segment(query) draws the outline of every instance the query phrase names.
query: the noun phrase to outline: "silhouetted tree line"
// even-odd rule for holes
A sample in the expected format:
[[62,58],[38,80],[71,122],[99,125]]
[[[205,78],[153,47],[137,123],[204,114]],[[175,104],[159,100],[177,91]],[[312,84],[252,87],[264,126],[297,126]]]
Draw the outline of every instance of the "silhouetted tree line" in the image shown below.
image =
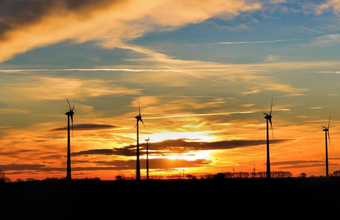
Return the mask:
[[[266,178],[266,172],[227,172],[223,173],[220,173],[213,175],[214,180],[215,179],[234,178]],[[275,172],[271,172],[271,177],[274,178],[287,178],[292,177],[292,173],[291,172],[281,171],[273,171]]]
[[6,177],[6,175],[4,171],[0,170],[0,183],[11,182],[11,179]]
[[[158,175],[150,176],[149,179],[161,180],[162,179],[168,179],[172,180],[177,179],[215,179],[236,178],[266,178],[266,172],[227,172],[223,173],[211,174],[207,174],[196,176],[197,175],[188,174],[184,176],[181,174],[176,174],[165,176]],[[271,172],[271,177],[274,178],[287,178],[292,177],[292,173],[291,172],[279,171],[274,171],[276,172]],[[136,178],[132,177],[127,177],[123,175],[117,175],[114,180],[133,180]],[[340,170],[339,172],[339,177],[340,175]]]
[[338,171],[335,171],[329,176],[340,177],[340,170],[336,170]]

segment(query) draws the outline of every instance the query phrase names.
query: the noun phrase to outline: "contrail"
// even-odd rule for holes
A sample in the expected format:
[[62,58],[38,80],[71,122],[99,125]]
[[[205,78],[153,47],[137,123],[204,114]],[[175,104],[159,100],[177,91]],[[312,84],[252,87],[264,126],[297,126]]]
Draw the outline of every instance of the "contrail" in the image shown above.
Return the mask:
[[14,73],[35,72],[68,72],[72,71],[85,72],[99,71],[98,72],[129,72],[135,73],[142,72],[175,72],[179,73],[186,72],[222,72],[226,70],[222,69],[138,69],[118,68],[87,68],[89,69],[81,68],[74,68],[72,69],[4,69],[0,70],[0,73]]
[[38,86],[42,89],[52,97],[55,99],[57,98],[53,96],[50,92],[40,85]]
[[216,44],[228,45],[245,44],[259,44],[272,43],[287,42],[294,41],[298,41],[301,39],[282,39],[280,40],[263,41],[247,41],[231,42],[220,42]]
[[243,112],[231,112],[209,113],[191,114],[173,115],[163,116],[149,117],[145,117],[145,119],[154,119],[171,118],[189,117],[212,116],[224,115],[241,114],[249,114],[258,112],[260,111],[247,111]]

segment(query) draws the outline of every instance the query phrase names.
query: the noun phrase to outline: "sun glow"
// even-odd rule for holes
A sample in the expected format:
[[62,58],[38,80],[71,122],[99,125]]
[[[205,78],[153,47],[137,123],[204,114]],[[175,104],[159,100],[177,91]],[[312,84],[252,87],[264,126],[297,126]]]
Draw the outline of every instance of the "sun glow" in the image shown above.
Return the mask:
[[157,133],[151,134],[149,135],[151,142],[159,142],[167,140],[171,140],[184,139],[191,142],[201,142],[199,141],[208,142],[213,141],[217,139],[217,138],[211,135],[212,132],[210,131],[201,131],[197,132],[167,132]]
[[174,160],[183,160],[192,161],[205,159],[203,160],[209,160],[211,152],[206,150],[202,151],[193,151],[182,153],[173,153],[170,155],[166,155],[164,156],[160,155],[150,156],[150,159],[154,158],[154,159],[158,158]]

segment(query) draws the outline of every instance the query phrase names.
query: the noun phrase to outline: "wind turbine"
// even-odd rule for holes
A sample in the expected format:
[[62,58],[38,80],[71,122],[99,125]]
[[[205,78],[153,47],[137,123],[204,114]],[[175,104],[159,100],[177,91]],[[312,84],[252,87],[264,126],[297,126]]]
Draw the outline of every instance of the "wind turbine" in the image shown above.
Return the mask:
[[[73,133],[73,118],[74,112],[75,102],[73,102],[73,107],[71,107],[69,100],[66,98],[67,101],[69,106],[69,111],[64,114],[66,114],[68,119],[67,120],[68,125],[67,128],[67,133],[68,137],[67,142],[67,174],[66,178],[67,180],[71,180],[71,161],[70,144],[70,137],[71,139],[70,131],[72,127],[72,135]],[[72,124],[71,126],[69,125]]]
[[141,179],[140,172],[140,160],[139,143],[139,122],[141,121],[143,124],[145,128],[145,125],[142,119],[140,104],[139,97],[138,95],[138,102],[139,112],[138,116],[135,117],[137,121],[136,123],[137,131],[137,151],[136,168],[136,180],[140,180]]
[[329,177],[328,162],[328,144],[327,142],[328,140],[330,145],[330,136],[329,132],[330,124],[331,117],[329,117],[329,122],[327,127],[323,126],[322,125],[323,129],[324,133],[325,131],[325,142],[326,158],[326,175],[327,179]]
[[146,162],[147,176],[147,180],[149,180],[149,144],[150,138],[148,138],[144,141],[146,141]]
[[270,112],[269,114],[265,113],[264,113],[266,121],[266,128],[267,146],[267,170],[266,175],[268,180],[269,179],[271,178],[270,161],[270,157],[269,140],[269,122],[271,127],[272,132],[272,136],[273,136],[273,132],[272,119],[272,115],[273,99],[271,101],[271,105]]
[[254,163],[253,172],[253,178],[257,177],[256,176],[256,170],[255,165]]

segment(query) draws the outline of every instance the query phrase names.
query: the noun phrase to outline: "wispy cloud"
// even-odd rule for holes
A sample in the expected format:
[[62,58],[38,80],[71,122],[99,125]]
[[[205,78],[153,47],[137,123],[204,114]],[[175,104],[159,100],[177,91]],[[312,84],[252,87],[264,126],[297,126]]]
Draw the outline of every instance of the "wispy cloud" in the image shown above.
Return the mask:
[[340,10],[340,4],[339,0],[329,0],[325,2],[315,6],[315,10],[316,14],[320,15],[321,14],[326,11],[328,11],[330,10],[337,14],[339,14]]
[[[117,126],[107,124],[75,124],[73,127],[74,130],[95,130],[112,129],[119,127]],[[65,127],[55,128],[50,131],[62,131],[67,130],[67,129],[66,125]]]
[[65,97],[79,98],[96,97],[104,95],[125,94],[136,95],[140,93],[140,89],[128,88],[114,84],[110,81],[101,79],[90,79],[70,77],[42,76],[30,75],[22,75],[22,77],[11,78],[10,76],[7,78],[9,83],[3,84],[1,93],[8,93],[10,90],[11,96],[4,95],[3,101],[6,97],[12,100],[52,100],[61,99],[65,100]]
[[[175,140],[166,140],[159,142],[152,142],[152,155],[162,155],[167,154],[171,152],[170,154],[177,153],[184,153],[192,151],[213,150],[224,150],[245,147],[252,147],[266,144],[266,140],[235,140],[212,142],[206,142],[194,141],[186,139],[179,139]],[[130,145],[122,148],[108,149],[93,149],[71,153],[74,156],[99,155],[111,155],[130,156],[134,156],[136,155],[135,151],[136,147],[135,145]],[[283,143],[289,140],[283,140],[273,140],[272,143],[274,144]],[[141,155],[146,154],[142,150]],[[144,144],[140,145],[144,147]]]
[[279,56],[274,55],[270,55],[266,57],[265,60],[266,62],[270,62],[277,61],[279,58]]
[[340,74],[340,71],[318,71],[318,73],[323,73],[330,74],[335,73],[336,74]]
[[268,3],[273,4],[278,4],[285,3],[288,1],[286,0],[270,0],[270,2]]
[[193,117],[199,117],[214,116],[225,115],[242,114],[252,114],[257,112],[259,111],[242,111],[238,112],[225,112],[207,113],[192,114],[174,115],[169,115],[161,116],[149,117],[145,117],[145,119],[150,119],[148,120],[155,119],[170,118]]
[[236,41],[224,42],[220,42],[216,44],[226,45],[230,45],[247,44],[267,44],[276,43],[285,42],[298,41],[301,39],[280,39],[278,40],[259,41]]
[[[166,170],[180,168],[189,168],[196,167],[207,166],[212,162],[209,160],[203,159],[199,159],[190,161],[181,159],[166,159],[161,158],[157,159],[149,159],[149,163],[152,164],[152,169],[155,169],[160,170],[158,169]],[[117,161],[96,161],[95,163],[97,164],[116,167],[116,169],[125,169],[123,170],[131,169],[135,169],[135,160],[119,160]],[[146,163],[144,159],[142,159],[141,162],[141,169],[145,169]]]
[[[74,161],[74,164],[86,163],[87,166],[73,166],[72,169],[74,172],[81,171],[87,171],[110,170],[135,170],[135,160],[115,160],[113,161],[94,161],[89,167],[88,165],[88,161]],[[187,167],[185,168],[206,166],[212,162],[204,159],[199,159],[190,161],[181,159],[166,159],[160,158],[158,159],[150,159],[149,161],[152,165],[152,169],[159,169],[166,170]],[[48,166],[44,164],[22,164],[12,163],[14,164],[0,165],[0,169],[5,170],[7,174],[17,174],[22,172],[20,171],[44,172],[52,172],[64,171],[65,169],[64,167],[54,166]],[[141,168],[144,169],[145,167],[145,161],[143,158],[141,161]]]
[[72,0],[62,0],[58,1],[48,0],[32,1],[25,3],[22,1],[3,0],[1,3],[1,10],[7,12],[0,15],[0,20],[4,21],[0,27],[0,48],[2,52],[0,56],[0,62],[9,59],[18,53],[22,53],[35,48],[57,43],[66,40],[73,40],[76,42],[83,42],[94,40],[101,46],[107,48],[119,47],[127,40],[136,38],[156,29],[161,30],[174,29],[192,23],[198,23],[215,16],[219,16],[225,19],[230,19],[246,11],[260,10],[261,6],[259,3],[250,3],[244,0],[231,0],[227,1],[220,0],[204,1],[198,0],[192,1],[172,0],[174,1],[160,0],[151,0],[146,2],[143,0],[130,0],[124,1],[112,0],[86,1]]
[[314,39],[310,44],[312,46],[323,46],[328,45],[339,44],[340,42],[340,34],[328,34],[330,35],[321,36]]
[[[276,166],[280,166],[280,168],[285,169],[304,168],[321,167],[325,166],[325,161],[323,160],[294,160],[292,161],[284,161],[272,162],[271,165]],[[339,158],[334,158],[331,160],[339,160]],[[336,164],[333,163],[329,165],[331,166],[339,164]]]
[[317,106],[309,108],[312,110],[317,110],[325,108],[320,106]]

